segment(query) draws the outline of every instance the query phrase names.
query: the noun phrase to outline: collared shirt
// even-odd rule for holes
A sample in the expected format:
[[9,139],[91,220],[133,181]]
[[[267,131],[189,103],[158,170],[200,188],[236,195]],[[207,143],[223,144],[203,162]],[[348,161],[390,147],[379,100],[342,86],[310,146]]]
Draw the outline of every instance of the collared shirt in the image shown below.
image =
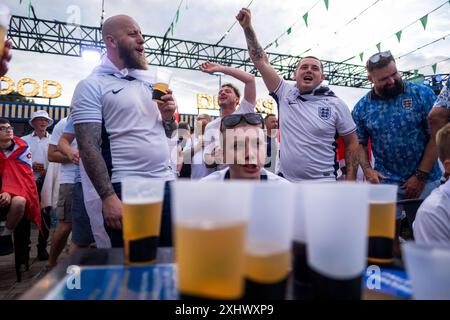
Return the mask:
[[[34,130],[32,133],[21,138],[29,145],[31,151],[32,159],[33,163],[39,163],[43,164],[45,169],[47,169],[49,164],[48,157],[48,148],[50,141],[51,136],[47,131],[44,137],[40,138],[36,134]],[[35,181],[39,179],[41,175],[39,171],[32,170],[35,177]]]
[[276,90],[271,94],[278,103],[279,115],[280,145],[280,171],[287,180],[292,181],[312,180],[321,181],[336,181],[338,165],[335,159],[337,147],[336,139],[337,135],[344,136],[351,134],[355,131],[356,127],[348,107],[342,100],[335,96],[333,92],[326,87],[320,85],[309,94],[300,94],[297,87],[282,80]]
[[450,78],[448,78],[446,83],[443,87],[438,97],[435,102],[434,107],[439,107],[446,108],[450,109]]
[[163,126],[161,114],[156,103],[152,99],[152,88],[143,81],[132,78],[121,78],[108,74],[100,75],[92,74],[87,78],[81,81],[76,87],[72,101],[72,118],[75,125],[85,123],[96,123],[103,124],[102,141],[102,154],[106,164],[112,175],[111,179],[113,183],[120,182],[124,177],[135,176],[173,180],[174,176],[170,169],[170,161],[169,148],[166,135]]
[[[353,117],[357,126],[357,133],[360,143],[366,145],[370,136],[372,145],[372,151],[375,158],[375,170],[387,177],[381,183],[398,184],[403,184],[408,178],[412,176],[419,165],[430,137],[427,117],[436,98],[432,90],[428,87],[410,82],[404,80],[404,92],[396,97],[391,99],[385,100],[378,98],[372,91],[366,94],[356,105],[353,111]],[[439,179],[442,174],[437,161],[429,176],[429,182]]]

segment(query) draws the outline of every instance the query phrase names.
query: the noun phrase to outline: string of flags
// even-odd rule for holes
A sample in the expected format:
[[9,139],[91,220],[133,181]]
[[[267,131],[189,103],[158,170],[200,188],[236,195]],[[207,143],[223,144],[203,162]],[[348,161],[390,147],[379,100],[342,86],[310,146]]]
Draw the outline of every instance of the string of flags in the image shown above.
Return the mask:
[[[31,2],[31,0],[29,0],[28,3],[27,8],[28,6],[28,18],[32,18],[31,17],[32,12],[34,12],[34,8]],[[22,4],[22,1],[24,0],[19,0],[19,4]]]
[[[235,26],[237,22],[236,18],[234,22],[216,44],[216,46],[220,44],[228,35],[234,26]],[[251,0],[247,6],[246,8],[249,8],[251,4],[252,4],[254,0]]]
[[[382,41],[384,41],[391,38],[391,37],[395,36],[399,44],[401,42],[402,38],[402,32],[406,29],[420,21],[421,25],[425,31],[428,23],[428,16],[432,13],[438,10],[447,4],[449,4],[450,6],[450,0],[447,0],[437,7],[421,17],[415,20],[409,24],[393,34],[392,34],[383,40],[379,42],[375,45],[379,53],[381,50],[381,45]],[[364,53],[372,48],[373,47],[369,47],[358,54],[342,61],[342,62],[346,62],[356,57],[359,57],[361,62],[363,62],[364,57]]]
[[[342,26],[335,31],[334,30],[333,35],[337,35],[341,30],[345,28],[352,23],[358,19],[356,18],[358,18],[375,5],[379,2],[384,0],[376,0],[376,1],[362,11],[354,17],[347,22]],[[298,55],[300,56],[320,46],[320,43],[317,43],[317,44],[307,49]],[[328,41],[323,41],[323,40],[321,41],[326,42]]]
[[[174,17],[169,27],[165,33],[164,36],[164,38],[166,38],[170,31],[171,35],[172,36],[173,36],[174,30],[178,22],[180,17],[180,13],[181,7],[184,1],[185,0],[181,0],[179,4]],[[185,7],[186,11],[188,9],[187,2]]]
[[[293,31],[294,26],[298,24],[302,19],[306,27],[309,27],[309,23],[308,18],[309,20],[309,14],[321,1],[322,0],[318,0],[312,7],[291,25],[281,34],[273,41],[264,47],[264,51],[274,45],[278,48],[280,39],[286,35],[290,35]],[[325,8],[326,8],[327,12],[329,8],[329,0],[323,0]]]

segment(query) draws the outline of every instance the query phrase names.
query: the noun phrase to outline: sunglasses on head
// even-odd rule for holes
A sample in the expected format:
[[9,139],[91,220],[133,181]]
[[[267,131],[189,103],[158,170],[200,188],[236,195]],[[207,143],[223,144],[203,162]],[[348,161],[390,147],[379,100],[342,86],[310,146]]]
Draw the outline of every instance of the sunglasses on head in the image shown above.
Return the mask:
[[233,128],[236,126],[243,120],[247,123],[251,125],[257,125],[262,124],[264,123],[263,119],[261,115],[257,113],[245,113],[243,114],[233,114],[223,117],[221,122],[223,127],[228,128]]
[[390,51],[388,50],[389,51],[379,52],[371,56],[368,60],[369,63],[375,64],[379,62],[382,58],[388,58],[392,57],[392,55]]

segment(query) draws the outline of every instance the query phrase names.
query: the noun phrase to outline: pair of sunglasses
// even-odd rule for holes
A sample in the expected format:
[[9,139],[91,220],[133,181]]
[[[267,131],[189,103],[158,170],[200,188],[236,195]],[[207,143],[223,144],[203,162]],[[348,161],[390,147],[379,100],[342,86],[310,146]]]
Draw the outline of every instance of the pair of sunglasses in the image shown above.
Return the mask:
[[368,60],[369,63],[375,64],[379,62],[382,58],[386,59],[387,58],[393,57],[390,51],[388,50],[389,51],[379,52],[371,56]]
[[223,117],[221,122],[223,127],[228,128],[233,128],[236,126],[243,120],[247,123],[251,125],[255,125],[264,124],[264,122],[263,118],[260,114],[256,113],[245,113],[243,114],[233,114]]

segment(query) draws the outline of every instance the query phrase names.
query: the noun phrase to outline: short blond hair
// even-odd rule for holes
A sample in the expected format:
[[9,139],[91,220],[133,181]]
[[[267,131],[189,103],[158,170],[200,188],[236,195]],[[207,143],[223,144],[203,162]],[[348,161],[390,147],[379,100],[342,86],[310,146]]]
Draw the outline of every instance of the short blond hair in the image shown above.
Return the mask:
[[438,152],[439,158],[443,161],[449,159],[450,159],[450,123],[448,123],[438,131],[436,135],[436,141]]

